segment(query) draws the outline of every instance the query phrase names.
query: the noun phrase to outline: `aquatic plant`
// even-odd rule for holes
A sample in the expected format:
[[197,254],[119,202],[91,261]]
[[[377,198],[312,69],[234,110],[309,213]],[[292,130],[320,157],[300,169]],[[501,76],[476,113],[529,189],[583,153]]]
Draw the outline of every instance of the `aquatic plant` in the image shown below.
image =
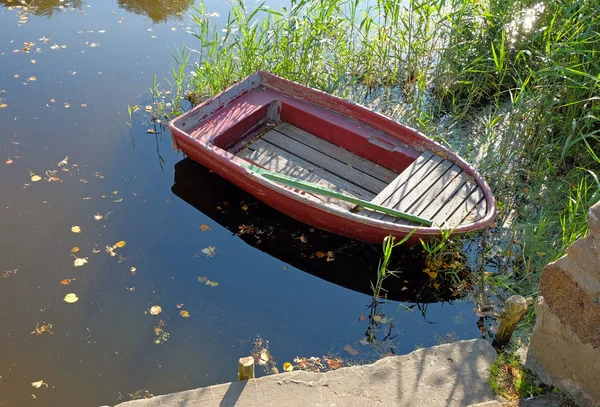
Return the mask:
[[[288,6],[273,10],[262,5],[253,8],[238,0],[232,6],[224,27],[217,26],[202,3],[193,12],[196,42],[177,54],[173,80],[175,111],[182,111],[186,102],[198,103],[260,68],[296,81],[370,106],[419,129],[462,153],[489,180],[498,199],[500,228],[491,230],[489,255],[503,272],[487,280],[508,293],[535,294],[541,269],[549,261],[558,258],[572,241],[586,233],[587,209],[600,199],[600,161],[597,153],[600,149],[600,4],[594,0],[523,1],[433,0],[374,0],[291,0]],[[385,270],[385,248],[377,280],[389,275]],[[376,297],[381,295],[377,281],[374,285]]]

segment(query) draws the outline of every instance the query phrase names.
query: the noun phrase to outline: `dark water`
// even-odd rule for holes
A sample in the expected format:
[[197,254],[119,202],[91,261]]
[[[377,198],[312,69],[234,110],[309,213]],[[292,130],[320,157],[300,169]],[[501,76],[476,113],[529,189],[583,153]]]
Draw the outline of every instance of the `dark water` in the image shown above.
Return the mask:
[[[171,149],[170,136],[149,134],[143,107],[151,102],[150,88],[154,74],[163,84],[174,63],[170,51],[197,44],[186,30],[188,18],[180,13],[192,4],[188,1],[38,1],[36,10],[17,8],[18,1],[1,0],[0,11],[0,107],[0,142],[0,406],[91,406],[114,403],[139,390],[162,394],[236,379],[237,358],[250,354],[257,336],[269,341],[269,350],[279,365],[296,357],[335,355],[349,361],[370,361],[389,351],[389,346],[361,345],[368,325],[369,285],[377,266],[379,248],[325,234],[276,213]],[[411,253],[404,253],[394,261],[403,272],[402,279],[389,285],[391,301],[384,305],[386,316],[394,321],[392,346],[397,354],[449,340],[479,337],[472,303],[464,301],[422,304],[436,300],[420,290],[423,274]],[[133,137],[127,124],[127,104],[143,106],[134,116]],[[157,345],[155,328],[162,319],[169,340]],[[226,16],[227,2],[208,2],[206,8]],[[49,323],[53,334],[34,335],[34,329]],[[121,240],[127,243],[112,256],[105,250]],[[335,260],[328,262],[315,253],[333,251]],[[163,307],[160,316],[149,315],[149,308],[156,305]],[[197,282],[200,276],[219,283],[215,287]],[[80,299],[71,305],[63,300],[69,292]],[[75,257],[89,260],[81,267],[74,267]],[[348,344],[359,353],[354,357],[343,349]],[[49,385],[36,389],[30,383],[41,380]],[[214,257],[201,252],[210,246],[215,248]],[[211,231],[201,232],[202,224],[210,225]],[[413,302],[419,293],[423,294],[418,306]],[[72,233],[71,227],[79,226],[82,233]],[[63,279],[72,279],[70,285],[60,285]],[[189,311],[189,319],[180,315],[181,310]],[[68,156],[67,165],[57,165]]]

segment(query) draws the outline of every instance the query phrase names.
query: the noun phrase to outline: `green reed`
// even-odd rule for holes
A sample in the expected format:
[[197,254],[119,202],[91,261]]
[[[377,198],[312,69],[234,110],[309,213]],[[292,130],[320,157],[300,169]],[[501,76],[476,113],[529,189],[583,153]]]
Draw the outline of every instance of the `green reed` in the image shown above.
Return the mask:
[[[505,288],[527,295],[536,290],[540,271],[547,262],[560,256],[569,244],[586,232],[587,209],[600,199],[600,159],[600,4],[595,0],[544,0],[540,1],[494,0],[291,0],[288,6],[274,11],[262,5],[252,8],[239,0],[233,3],[224,28],[216,25],[203,3],[192,12],[197,42],[175,55],[178,66],[173,75],[174,111],[182,111],[183,95],[194,105],[259,69],[371,106],[407,123],[458,150],[482,172],[494,189],[500,209],[499,224],[506,222],[522,248],[514,254],[521,270],[499,280]],[[373,104],[373,99],[384,99],[384,104]],[[443,123],[445,117],[450,117],[451,126]],[[504,253],[512,252],[504,242]],[[461,136],[457,128],[467,129]]]

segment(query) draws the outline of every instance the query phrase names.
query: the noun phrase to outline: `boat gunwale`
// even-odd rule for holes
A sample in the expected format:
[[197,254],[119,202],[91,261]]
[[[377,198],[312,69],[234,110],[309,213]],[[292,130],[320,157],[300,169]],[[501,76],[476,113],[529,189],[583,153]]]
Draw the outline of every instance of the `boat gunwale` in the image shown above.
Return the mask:
[[[440,236],[442,230],[449,230],[455,234],[466,233],[482,229],[492,222],[497,212],[496,200],[488,184],[471,165],[455,153],[416,130],[373,110],[361,105],[297,83],[263,71],[258,71],[188,111],[170,121],[167,126],[173,135],[175,143],[180,147],[180,142],[188,141],[190,149],[199,147],[214,159],[218,160],[236,173],[220,174],[231,181],[243,177],[258,183],[269,190],[286,196],[302,204],[352,222],[356,222],[366,226],[388,229],[393,234],[406,235],[417,229],[419,235]],[[482,190],[486,204],[486,214],[476,221],[458,225],[454,229],[432,226],[428,227],[400,224],[364,216],[324,202],[312,195],[300,193],[295,189],[283,186],[256,174],[242,165],[250,162],[231,153],[202,138],[196,138],[177,126],[183,118],[198,115],[195,119],[198,126],[211,116],[246,93],[261,85],[286,95],[337,113],[356,121],[373,127],[413,148],[431,151],[453,162],[474,179],[478,187]],[[394,127],[405,132],[409,132],[414,140],[408,140],[381,127]],[[282,90],[280,83],[288,87]]]

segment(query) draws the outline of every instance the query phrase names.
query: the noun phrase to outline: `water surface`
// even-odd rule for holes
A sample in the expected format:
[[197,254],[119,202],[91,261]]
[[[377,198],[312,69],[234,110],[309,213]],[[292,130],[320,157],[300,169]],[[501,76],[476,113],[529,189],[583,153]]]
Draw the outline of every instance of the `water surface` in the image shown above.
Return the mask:
[[[115,403],[142,389],[156,395],[235,380],[238,357],[249,355],[257,337],[268,340],[270,352],[279,364],[300,357],[331,355],[351,363],[374,360],[391,349],[363,344],[368,325],[369,281],[377,268],[378,248],[326,234],[280,215],[171,149],[170,136],[149,134],[145,106],[151,103],[150,89],[154,75],[164,84],[174,63],[171,51],[196,46],[186,12],[192,1],[38,1],[36,9],[17,8],[17,1],[0,0],[0,107],[0,150],[0,406],[91,406]],[[409,255],[401,255],[396,262],[406,276],[396,283],[384,312],[395,321],[393,351],[403,353],[444,341],[480,336],[470,302],[413,304],[424,276]],[[210,1],[206,8],[226,17],[228,6],[225,1]],[[141,106],[128,127],[127,105]],[[121,240],[127,243],[112,256],[105,250]],[[35,335],[35,327],[51,326],[52,334]],[[317,256],[316,252],[334,252],[333,262]],[[80,299],[71,305],[62,299],[71,292]],[[155,335],[161,319],[168,337]],[[198,282],[198,276],[219,283],[215,287]],[[158,304],[163,312],[150,316],[149,309]],[[37,389],[30,384],[42,380],[49,386]],[[89,261],[81,267],[74,267],[75,258]],[[349,345],[359,353],[354,356],[343,349]],[[81,233],[72,233],[72,226],[80,226]],[[211,226],[204,233],[200,225]]]

